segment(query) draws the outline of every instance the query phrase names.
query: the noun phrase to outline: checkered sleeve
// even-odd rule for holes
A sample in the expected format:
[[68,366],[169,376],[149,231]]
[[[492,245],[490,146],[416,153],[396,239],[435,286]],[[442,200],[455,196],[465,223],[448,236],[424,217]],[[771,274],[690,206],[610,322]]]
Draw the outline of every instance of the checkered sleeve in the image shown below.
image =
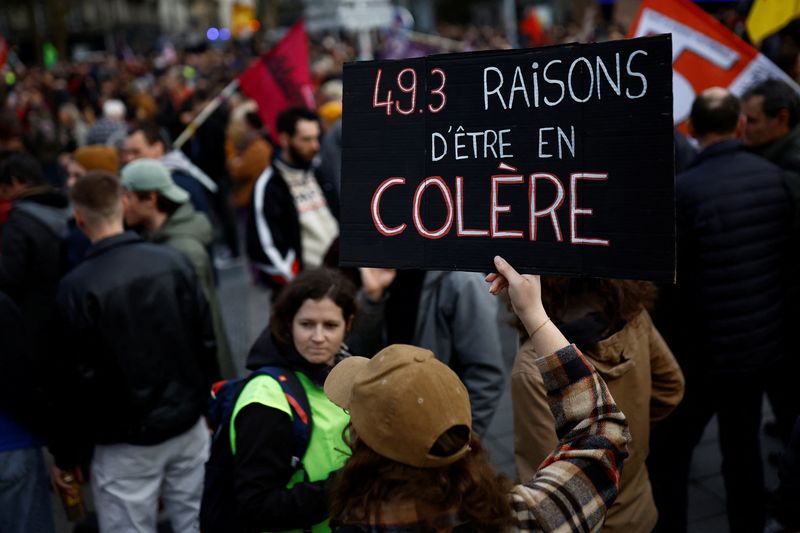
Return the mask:
[[551,410],[555,418],[559,445],[544,461],[533,478],[526,483],[514,487],[510,497],[515,520],[519,531],[577,532],[596,531],[601,528],[607,510],[616,498],[619,487],[622,463],[627,455],[626,446],[630,438],[627,422],[611,396],[605,383],[575,346],[570,345],[549,356],[535,361],[543,377]]

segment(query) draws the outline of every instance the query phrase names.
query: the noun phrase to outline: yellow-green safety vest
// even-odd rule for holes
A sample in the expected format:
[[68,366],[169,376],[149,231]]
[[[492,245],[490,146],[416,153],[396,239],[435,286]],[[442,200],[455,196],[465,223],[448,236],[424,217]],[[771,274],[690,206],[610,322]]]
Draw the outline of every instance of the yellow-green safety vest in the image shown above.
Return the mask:
[[[303,372],[294,372],[306,393],[311,410],[311,436],[308,448],[302,460],[303,469],[298,469],[287,484],[287,489],[304,480],[304,471],[310,482],[326,480],[329,474],[341,468],[349,457],[350,449],[343,439],[343,431],[349,423],[349,414],[328,400],[322,388],[317,386]],[[264,375],[253,378],[244,388],[235,403],[230,428],[231,451],[236,455],[236,437],[235,420],[239,411],[249,404],[258,403],[284,412],[293,420],[294,414],[280,384],[271,376]],[[311,527],[313,533],[327,533],[331,531],[327,519]],[[287,531],[286,533],[302,533],[301,529]]]

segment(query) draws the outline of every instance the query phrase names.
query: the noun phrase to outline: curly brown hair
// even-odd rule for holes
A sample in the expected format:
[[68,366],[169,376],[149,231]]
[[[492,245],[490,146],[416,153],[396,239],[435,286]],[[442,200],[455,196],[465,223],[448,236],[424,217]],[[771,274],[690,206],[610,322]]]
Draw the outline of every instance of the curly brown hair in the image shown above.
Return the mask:
[[[572,305],[589,300],[600,302],[601,310],[609,325],[609,330],[615,330],[634,318],[643,310],[652,311],[658,296],[658,287],[651,282],[632,280],[592,278],[573,278],[553,276],[541,276],[542,300],[546,313],[555,319],[561,319]],[[528,332],[518,317],[514,316],[509,322],[511,326],[516,328],[523,338],[527,338]],[[508,308],[512,309],[509,301]]]
[[616,324],[630,321],[644,309],[651,311],[657,296],[657,287],[650,282],[634,280],[589,278],[573,278],[550,276],[542,276],[542,299],[545,309],[549,315],[557,317],[562,316],[575,302],[583,299],[590,298],[600,303],[602,312],[611,324]]
[[[436,517],[451,510],[458,510],[474,531],[487,533],[502,530],[513,524],[508,495],[513,483],[507,477],[494,471],[478,438],[473,432],[469,435],[471,451],[463,458],[447,466],[435,468],[418,468],[399,463],[379,455],[358,438],[351,425],[344,434],[353,453],[336,478],[331,500],[331,525],[370,523],[370,517],[380,516],[381,505],[391,502],[420,502],[435,515],[419,517],[420,521],[432,524]],[[443,455],[462,446],[465,438],[457,433],[446,432],[433,447]]]

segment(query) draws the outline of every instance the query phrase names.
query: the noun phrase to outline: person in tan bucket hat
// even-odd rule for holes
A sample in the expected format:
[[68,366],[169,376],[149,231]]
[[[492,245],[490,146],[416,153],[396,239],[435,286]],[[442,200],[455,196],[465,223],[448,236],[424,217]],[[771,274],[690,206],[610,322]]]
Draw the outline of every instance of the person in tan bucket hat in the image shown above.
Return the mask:
[[331,523],[337,532],[486,531],[598,531],[619,490],[620,470],[630,436],[625,418],[614,402],[603,380],[574,345],[570,344],[547,316],[542,305],[539,276],[523,276],[499,256],[494,260],[498,272],[487,276],[491,294],[498,294],[508,287],[510,299],[535,348],[536,361],[548,391],[548,398],[561,440],[530,480],[514,487],[509,480],[493,471],[476,435],[472,432],[470,406],[466,389],[454,372],[427,350],[405,345],[391,345],[370,358],[352,357],[334,367],[323,386],[330,401],[350,412],[349,444],[353,452],[337,478],[331,505]]

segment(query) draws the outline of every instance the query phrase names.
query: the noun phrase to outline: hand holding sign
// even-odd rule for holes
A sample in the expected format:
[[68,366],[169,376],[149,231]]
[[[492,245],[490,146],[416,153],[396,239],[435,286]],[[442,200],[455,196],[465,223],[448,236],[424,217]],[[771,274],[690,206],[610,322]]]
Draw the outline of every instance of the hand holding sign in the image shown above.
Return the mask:
[[548,317],[543,307],[541,295],[541,284],[539,275],[522,275],[512,266],[500,256],[496,256],[493,260],[498,273],[491,273],[486,277],[486,281],[491,283],[489,291],[496,295],[507,287],[510,299],[515,312],[522,322],[533,341],[535,352],[541,356],[546,356],[566,346],[568,341]]

